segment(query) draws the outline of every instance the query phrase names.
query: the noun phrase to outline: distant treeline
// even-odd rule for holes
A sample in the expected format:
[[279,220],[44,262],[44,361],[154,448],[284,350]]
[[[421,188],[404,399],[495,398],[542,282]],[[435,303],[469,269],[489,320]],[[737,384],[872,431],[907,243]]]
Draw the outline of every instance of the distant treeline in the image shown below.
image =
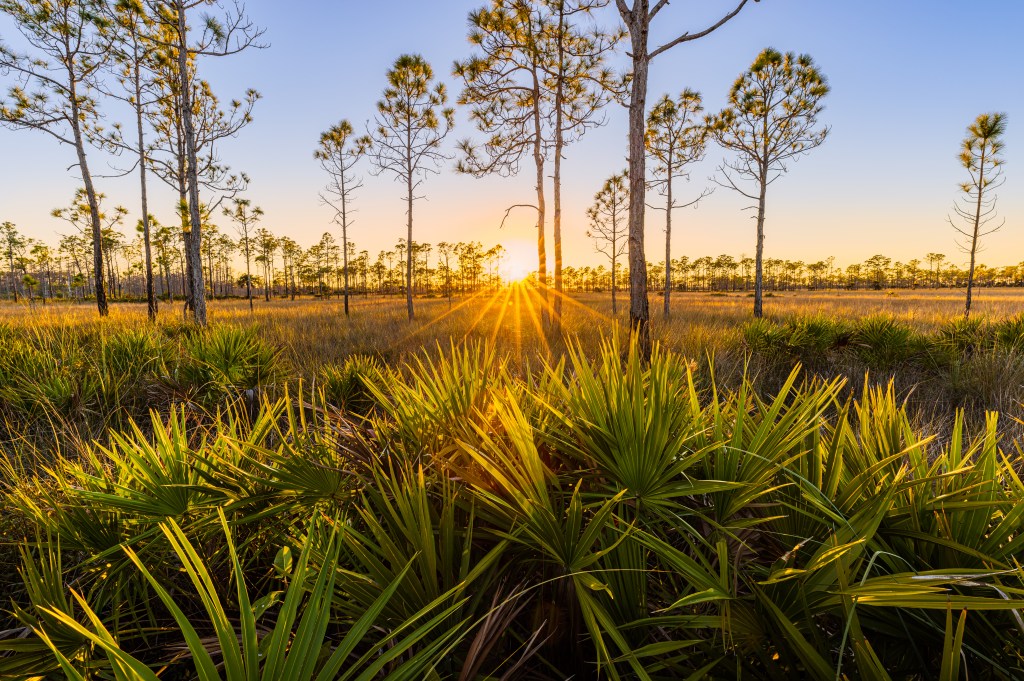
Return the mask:
[[[944,254],[930,253],[923,258],[901,262],[878,254],[861,263],[838,266],[835,257],[813,262],[767,258],[764,262],[764,285],[767,290],[888,289],[895,288],[938,288],[967,286],[968,270],[948,262]],[[671,278],[673,289],[679,291],[752,291],[754,287],[755,263],[753,258],[722,255],[696,258],[682,257],[672,261]],[[609,290],[612,284],[610,268],[602,266],[565,267],[566,290],[576,292]],[[974,276],[975,286],[1024,286],[1024,262],[1015,265],[999,266],[976,265]],[[664,287],[665,263],[648,262],[648,274],[652,288]],[[628,287],[628,272],[622,267],[616,269],[616,283],[619,288]]]
[[[330,296],[343,291],[346,271],[341,246],[329,231],[318,242],[305,249],[289,237],[278,237],[262,227],[247,237],[252,265],[249,276],[238,262],[246,250],[246,237],[235,240],[211,225],[207,227],[202,253],[207,295],[218,298],[246,295],[248,282],[260,297]],[[0,270],[0,297],[10,300],[92,299],[95,294],[95,279],[90,268],[91,244],[79,236],[64,237],[56,248],[20,235],[9,222],[0,229],[0,248],[4,258]],[[413,243],[413,293],[417,295],[461,295],[504,284],[500,271],[507,254],[501,244],[487,249],[479,242],[436,243]],[[351,294],[396,294],[405,292],[407,252],[405,240],[400,240],[393,249],[380,251],[374,258],[349,240],[347,275]],[[108,297],[115,300],[146,299],[146,283],[142,236],[129,240],[120,232],[109,228],[104,234],[105,270],[104,283]],[[183,299],[186,288],[186,267],[180,230],[159,226],[154,231],[154,289],[158,298]]]
[[[346,271],[340,243],[328,232],[307,249],[262,227],[246,238],[233,239],[211,224],[207,229],[202,253],[207,294],[216,299],[246,295],[247,274],[238,264],[247,243],[252,263],[249,276],[255,295],[266,298],[339,295],[343,290]],[[944,254],[929,253],[923,258],[900,262],[880,254],[847,266],[838,265],[834,257],[813,262],[769,258],[764,261],[764,284],[767,291],[960,287],[966,285],[967,271],[948,261]],[[0,229],[0,297],[9,300],[82,300],[94,298],[95,282],[90,267],[91,243],[76,235],[63,238],[56,248],[21,235],[9,222]],[[413,243],[413,295],[460,296],[507,285],[507,250],[500,244],[486,249],[480,242],[435,243]],[[679,291],[753,291],[755,266],[753,257],[720,256],[682,257],[672,261],[672,289]],[[373,255],[349,242],[347,275],[351,295],[394,295],[406,293],[407,242],[400,240],[393,248]],[[130,240],[111,226],[104,234],[106,289],[112,300],[138,300],[147,297],[142,236]],[[153,242],[156,295],[164,299],[182,299],[185,291],[185,262],[179,230],[156,225]],[[570,293],[610,291],[612,280],[609,266],[565,266],[564,287]],[[998,267],[976,265],[975,278],[977,286],[1024,286],[1024,263]],[[648,263],[650,283],[655,290],[665,287],[665,262]],[[628,288],[628,270],[616,266],[616,287]]]

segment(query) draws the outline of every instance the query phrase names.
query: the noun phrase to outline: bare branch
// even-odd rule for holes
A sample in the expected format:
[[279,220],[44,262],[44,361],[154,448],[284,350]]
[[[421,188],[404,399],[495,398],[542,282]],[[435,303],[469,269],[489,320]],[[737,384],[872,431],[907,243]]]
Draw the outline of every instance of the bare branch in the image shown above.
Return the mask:
[[509,207],[506,211],[500,225],[499,224],[499,229],[503,229],[507,221],[510,216],[511,212],[517,208],[530,208],[536,211],[539,210],[537,206],[532,204],[516,204]]
[[[673,40],[657,48],[649,53],[649,59],[653,59],[664,52],[681,43],[696,40],[704,37],[712,33],[739,14],[749,0],[741,0],[735,9],[727,14],[714,24],[703,30],[696,33],[685,33]],[[660,10],[663,5],[664,0],[661,1],[655,10]]]

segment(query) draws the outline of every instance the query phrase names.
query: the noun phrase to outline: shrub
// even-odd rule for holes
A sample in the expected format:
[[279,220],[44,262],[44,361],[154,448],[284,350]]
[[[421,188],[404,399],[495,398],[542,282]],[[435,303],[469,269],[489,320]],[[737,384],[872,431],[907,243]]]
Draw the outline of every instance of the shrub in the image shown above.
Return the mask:
[[376,403],[368,384],[381,375],[382,367],[381,363],[370,355],[353,355],[345,360],[342,365],[326,365],[320,369],[320,386],[328,403],[355,415],[367,415]]
[[1024,313],[1016,316],[1001,320],[993,324],[992,333],[993,341],[997,346],[1005,349],[1016,350],[1024,349]]
[[156,335],[149,328],[121,330],[112,334],[103,336],[99,341],[99,348],[89,369],[97,375],[99,398],[107,411],[125,410],[131,414],[137,413],[137,408],[145,405],[145,392],[157,374],[161,358],[164,352]]
[[210,401],[271,385],[277,379],[281,368],[280,351],[272,347],[259,336],[256,328],[239,328],[227,326],[214,326],[207,330],[184,337],[184,356],[170,371],[168,377],[173,388],[195,399]]
[[1012,414],[1018,409],[1024,398],[1024,359],[1018,351],[996,346],[965,355],[950,363],[936,380],[942,381],[945,389],[958,405],[973,408],[976,412],[997,411]]
[[[1,567],[20,584],[8,588],[14,603],[0,634],[0,678],[133,678],[208,678],[369,679],[602,678],[813,679],[956,678],[957,662],[982,678],[1019,678],[1024,659],[1018,640],[1024,603],[1024,487],[1020,475],[1024,454],[994,414],[977,421],[957,412],[936,438],[922,431],[891,385],[851,396],[839,380],[822,381],[793,371],[769,387],[748,377],[694,380],[692,361],[657,346],[648,361],[632,345],[599,339],[513,372],[492,343],[457,343],[394,366],[363,355],[321,368],[317,385],[334,410],[304,392],[262,390],[283,378],[278,353],[252,329],[152,331],[7,334],[0,325],[0,408],[17,428],[41,405],[68,404],[86,413],[112,384],[111,399],[133,399],[162,371],[165,383],[218,409],[182,405],[139,423],[114,423],[96,440],[70,441],[52,458],[19,444],[0,467]],[[889,317],[870,317],[854,327],[823,316],[745,324],[742,337],[749,350],[788,360],[857,358],[869,366],[897,369],[940,345],[959,352],[942,389],[966,406],[1012,408],[1024,393],[1024,364],[1012,340],[1019,320],[989,327],[951,323],[928,340]]]
[[745,345],[750,351],[766,354],[775,353],[785,349],[788,339],[785,330],[773,322],[763,318],[756,318],[745,323],[741,330]]
[[933,346],[942,353],[956,357],[972,354],[986,344],[987,330],[984,320],[978,316],[969,318],[957,317],[947,322],[937,331],[932,341]]
[[40,417],[59,415],[66,419],[78,412],[93,392],[92,385],[95,375],[85,370],[85,362],[80,348],[74,345],[53,343],[51,338],[37,338],[35,343],[15,341],[8,346],[3,362],[5,368],[0,371],[0,397],[5,404],[28,422]]
[[787,324],[788,337],[787,345],[790,352],[805,362],[823,359],[829,352],[849,342],[850,330],[847,324],[837,319],[818,315],[816,316],[798,317]]
[[919,355],[922,349],[923,339],[907,324],[888,316],[874,316],[863,319],[858,323],[851,336],[851,349],[871,370],[878,371],[891,370]]

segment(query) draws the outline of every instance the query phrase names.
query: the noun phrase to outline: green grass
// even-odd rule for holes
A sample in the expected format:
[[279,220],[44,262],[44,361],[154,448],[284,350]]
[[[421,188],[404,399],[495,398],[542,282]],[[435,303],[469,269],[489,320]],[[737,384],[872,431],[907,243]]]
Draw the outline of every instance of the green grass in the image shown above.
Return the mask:
[[[111,318],[100,322],[87,307],[48,306],[29,315],[27,306],[5,308],[9,321],[0,326],[0,419],[10,422],[0,439],[53,434],[84,440],[103,437],[106,428],[146,419],[150,407],[165,413],[176,403],[215,411],[218,402],[241,391],[275,391],[285,384],[324,386],[335,403],[362,399],[346,365],[362,356],[398,368],[421,353],[472,340],[492,345],[513,372],[528,373],[537,360],[556,361],[567,353],[566,339],[540,332],[542,300],[525,286],[463,300],[424,300],[416,322],[406,322],[403,308],[393,299],[359,299],[347,321],[335,302],[307,301],[262,303],[254,316],[238,301],[217,303],[211,308],[216,323],[212,331],[201,335],[176,319],[176,311],[165,309],[156,327],[145,324],[144,309],[137,306],[116,307]],[[918,424],[946,432],[955,410],[964,409],[971,424],[980,426],[988,409],[1016,416],[1024,389],[1024,320],[1011,313],[1022,299],[1011,292],[986,292],[981,306],[991,314],[965,323],[955,313],[956,293],[904,292],[898,297],[860,293],[786,294],[768,311],[776,316],[755,323],[749,319],[748,302],[741,294],[715,297],[682,294],[672,319],[653,319],[653,335],[664,346],[698,361],[701,376],[715,375],[718,386],[735,389],[745,373],[756,376],[761,391],[771,395],[797,364],[824,380],[841,375],[851,387],[859,385],[868,371],[877,386],[892,381]],[[580,343],[587,356],[596,356],[602,334],[622,327],[623,317],[612,319],[604,297],[584,296],[565,301],[564,338]]]
[[798,314],[753,322],[717,309],[655,325],[662,342],[647,365],[620,335],[592,330],[601,312],[582,303],[567,306],[565,339],[539,333],[535,302],[523,290],[449,306],[439,301],[412,324],[365,311],[347,323],[326,305],[249,316],[227,307],[204,333],[164,318],[156,327],[119,313],[103,323],[63,314],[0,325],[1,460],[0,579],[10,603],[0,630],[0,678],[139,679],[640,679],[927,679],[1016,678],[1024,674],[1019,638],[1024,632],[1024,489],[1018,415],[1024,376],[1021,318],[992,316],[969,322],[890,315]]

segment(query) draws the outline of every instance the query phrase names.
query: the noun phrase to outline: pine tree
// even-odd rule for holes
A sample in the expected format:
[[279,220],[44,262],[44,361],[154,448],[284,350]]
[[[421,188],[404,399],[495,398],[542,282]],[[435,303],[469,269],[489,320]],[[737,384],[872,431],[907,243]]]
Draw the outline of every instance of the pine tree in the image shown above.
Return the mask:
[[103,32],[105,21],[101,12],[103,3],[98,0],[0,0],[0,12],[11,17],[30,48],[29,53],[17,54],[0,42],[0,73],[10,73],[16,79],[6,98],[0,100],[0,123],[15,129],[38,130],[75,149],[77,167],[85,189],[91,226],[96,303],[100,316],[106,316],[109,311],[103,277],[102,229],[99,205],[86,151],[86,127],[96,124],[99,114],[93,92],[109,54]]
[[15,259],[21,255],[27,243],[26,239],[19,233],[15,224],[10,221],[6,221],[0,225],[0,240],[8,265],[10,291],[14,302],[18,302],[18,292],[17,279],[15,273]]
[[[757,227],[755,265],[754,317],[763,316],[763,269],[764,231],[767,187],[786,172],[788,163],[822,144],[828,135],[828,127],[818,127],[818,118],[823,109],[822,99],[829,93],[828,83],[809,55],[783,54],[769,47],[760,53],[750,68],[739,77],[730,91],[727,107],[708,120],[711,133],[718,144],[736,156],[719,168],[720,184],[755,202]],[[740,178],[754,183],[756,193],[740,188]]]
[[[194,105],[195,75],[195,60],[201,57],[223,57],[237,54],[251,47],[258,47],[263,32],[248,20],[241,5],[236,2],[219,17],[201,11],[212,5],[221,7],[219,0],[146,0],[161,28],[169,55],[176,59],[176,65],[169,70],[177,77],[175,88],[179,105],[175,112],[180,121],[179,137],[181,146],[187,205],[182,204],[182,213],[188,216],[185,244],[188,288],[193,320],[202,327],[207,324],[206,294],[202,264],[202,203],[200,198],[201,180],[200,158],[203,139],[196,124],[197,109]],[[193,18],[201,19],[203,28],[193,35],[188,22]],[[250,90],[250,101],[259,97]]]
[[1005,221],[995,224],[997,196],[991,193],[1004,182],[1002,171],[1004,160],[1000,155],[1004,147],[1003,137],[1006,130],[1006,115],[1001,113],[982,113],[968,128],[959,158],[961,164],[970,177],[960,185],[962,197],[954,206],[955,219],[950,216],[949,221],[962,240],[959,247],[970,255],[965,306],[965,319],[970,317],[976,270],[976,261],[981,239],[1001,229]]
[[671,313],[672,276],[671,272],[673,213],[676,208],[694,206],[709,193],[706,189],[695,199],[682,204],[676,202],[674,191],[674,182],[677,177],[688,178],[687,166],[700,161],[704,158],[708,128],[698,116],[703,109],[701,94],[687,88],[674,100],[666,95],[654,106],[649,117],[645,141],[647,151],[654,163],[650,185],[661,189],[666,199],[666,231],[664,294],[664,317],[669,317]]
[[344,314],[348,317],[350,313],[349,304],[350,291],[349,282],[349,264],[348,260],[349,244],[348,233],[353,221],[351,216],[354,211],[352,207],[354,193],[363,186],[362,180],[354,174],[353,170],[361,158],[366,154],[372,143],[369,137],[355,137],[353,127],[349,121],[343,120],[321,135],[319,146],[314,154],[331,179],[321,195],[321,200],[335,211],[334,221],[341,227],[342,233]]
[[611,294],[613,315],[617,314],[617,275],[619,267],[619,259],[627,252],[628,243],[626,230],[630,207],[630,189],[628,173],[624,171],[607,179],[601,189],[595,195],[593,204],[587,213],[590,223],[587,235],[595,240],[597,251],[608,257],[611,268]]
[[223,214],[231,219],[235,224],[239,237],[238,246],[244,257],[246,268],[246,293],[251,313],[254,312],[251,269],[252,252],[255,248],[254,239],[255,226],[259,223],[264,214],[263,210],[259,207],[253,207],[249,199],[234,198],[230,208],[223,208]]
[[649,44],[653,21],[670,4],[668,0],[633,0],[631,5],[625,0],[615,0],[617,8],[629,34],[632,66],[629,91],[629,166],[631,198],[629,232],[630,306],[630,327],[637,336],[641,353],[646,357],[651,351],[649,303],[645,247],[646,165],[645,141],[647,92],[650,65],[653,59],[680,44],[704,38],[724,25],[740,13],[750,0],[738,0],[735,8],[715,23],[700,31],[686,31],[653,49]]
[[[407,209],[407,244],[413,244],[413,210],[417,189],[422,186],[426,175],[437,174],[440,163],[449,158],[441,149],[441,144],[454,126],[454,110],[446,106],[448,98],[444,83],[435,83],[432,68],[421,55],[401,55],[387,74],[388,85],[377,105],[376,126],[372,134],[371,153],[378,173],[388,172],[405,185]],[[414,249],[408,248],[406,254],[406,295],[408,316],[411,321],[414,317],[413,292],[413,265]]]
[[[462,79],[464,86],[458,103],[470,107],[470,119],[487,138],[477,145],[466,139],[458,144],[463,155],[457,167],[460,171],[479,177],[491,174],[509,176],[517,174],[524,158],[529,156],[533,162],[536,204],[515,204],[505,212],[505,221],[515,208],[532,208],[537,214],[537,284],[543,297],[547,297],[546,202],[545,183],[547,123],[546,108],[544,35],[550,31],[549,17],[537,3],[526,0],[492,0],[490,5],[469,14],[469,41],[476,51],[468,60],[454,64],[454,75]],[[548,309],[542,306],[542,317],[547,320]]]
[[553,202],[554,302],[552,310],[555,329],[560,329],[563,289],[562,218],[562,163],[566,146],[580,138],[588,129],[603,124],[604,120],[598,116],[605,105],[614,99],[622,98],[625,82],[607,66],[607,59],[624,36],[622,32],[605,32],[592,23],[592,15],[609,4],[608,0],[544,0],[550,14],[551,27],[546,36],[545,49],[546,86],[551,102],[553,165]]

